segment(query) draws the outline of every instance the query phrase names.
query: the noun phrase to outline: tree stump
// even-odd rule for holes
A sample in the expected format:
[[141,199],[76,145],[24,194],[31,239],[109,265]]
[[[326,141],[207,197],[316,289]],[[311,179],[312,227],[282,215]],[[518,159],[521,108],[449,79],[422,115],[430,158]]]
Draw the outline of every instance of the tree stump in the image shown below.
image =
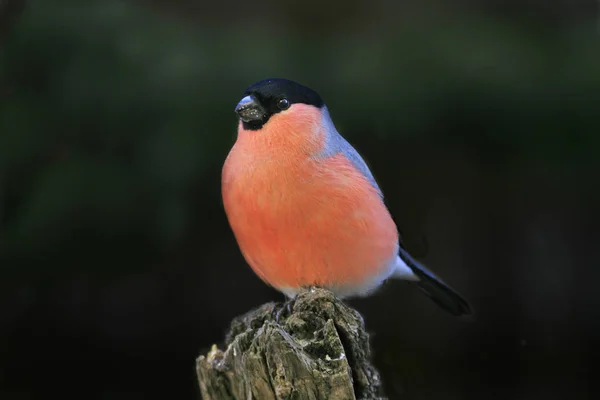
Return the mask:
[[278,400],[289,399],[332,400],[337,399],[384,400],[379,374],[370,361],[369,335],[365,331],[363,319],[359,313],[344,304],[329,291],[317,288],[311,288],[286,303],[268,303],[233,320],[225,340],[226,350],[222,351],[213,346],[206,356],[202,355],[196,360],[196,370],[203,400]]

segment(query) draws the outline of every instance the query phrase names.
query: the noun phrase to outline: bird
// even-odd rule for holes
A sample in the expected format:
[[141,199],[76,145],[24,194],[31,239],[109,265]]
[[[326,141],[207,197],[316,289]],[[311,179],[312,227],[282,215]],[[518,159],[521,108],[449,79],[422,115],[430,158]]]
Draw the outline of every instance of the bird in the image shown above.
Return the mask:
[[336,129],[326,104],[318,93],[305,85],[283,78],[268,78],[254,83],[245,90],[235,109],[238,121],[237,136],[224,162],[221,175],[221,194],[226,217],[242,255],[251,268],[260,279],[292,300],[302,291],[314,286],[327,289],[340,299],[371,296],[386,280],[395,278],[415,284],[435,303],[453,316],[466,316],[472,313],[471,306],[458,292],[409,254],[402,244],[398,228],[386,205],[383,193],[363,157]]

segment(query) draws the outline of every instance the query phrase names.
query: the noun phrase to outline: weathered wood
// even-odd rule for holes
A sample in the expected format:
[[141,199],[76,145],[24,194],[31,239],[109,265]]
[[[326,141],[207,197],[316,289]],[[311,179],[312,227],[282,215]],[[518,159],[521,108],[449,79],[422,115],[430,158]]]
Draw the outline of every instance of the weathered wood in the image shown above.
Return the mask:
[[307,399],[314,400],[337,399],[384,400],[379,374],[370,362],[369,337],[365,330],[361,315],[334,297],[332,293],[323,289],[311,288],[288,303],[268,303],[233,320],[225,341],[226,350],[222,351],[213,346],[206,356],[202,355],[197,359],[196,369],[203,400],[260,400]]

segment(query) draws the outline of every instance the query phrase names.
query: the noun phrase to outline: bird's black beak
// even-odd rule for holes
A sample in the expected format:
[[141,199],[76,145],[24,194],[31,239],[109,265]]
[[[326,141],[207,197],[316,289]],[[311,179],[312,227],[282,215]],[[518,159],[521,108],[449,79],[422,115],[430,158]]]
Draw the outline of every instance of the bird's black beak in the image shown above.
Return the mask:
[[236,107],[235,110],[241,120],[246,123],[259,122],[263,121],[267,117],[267,113],[265,109],[255,97],[251,95],[248,95],[241,100]]

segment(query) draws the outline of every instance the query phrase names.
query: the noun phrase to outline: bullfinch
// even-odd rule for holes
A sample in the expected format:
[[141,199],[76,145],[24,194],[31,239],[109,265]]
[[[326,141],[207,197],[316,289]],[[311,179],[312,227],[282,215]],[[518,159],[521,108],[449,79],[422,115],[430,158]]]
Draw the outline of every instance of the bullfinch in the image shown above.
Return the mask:
[[227,218],[245,260],[262,280],[290,298],[294,298],[300,291],[312,286],[327,288],[339,298],[360,297],[372,294],[387,278],[396,278],[415,283],[437,304],[454,316],[471,315],[469,303],[452,288],[411,256],[401,244],[398,229],[384,202],[384,196],[363,158],[338,132],[320,95],[306,86],[286,79],[266,79],[248,87],[234,110],[239,118],[237,138],[225,161],[222,171],[222,198]]

